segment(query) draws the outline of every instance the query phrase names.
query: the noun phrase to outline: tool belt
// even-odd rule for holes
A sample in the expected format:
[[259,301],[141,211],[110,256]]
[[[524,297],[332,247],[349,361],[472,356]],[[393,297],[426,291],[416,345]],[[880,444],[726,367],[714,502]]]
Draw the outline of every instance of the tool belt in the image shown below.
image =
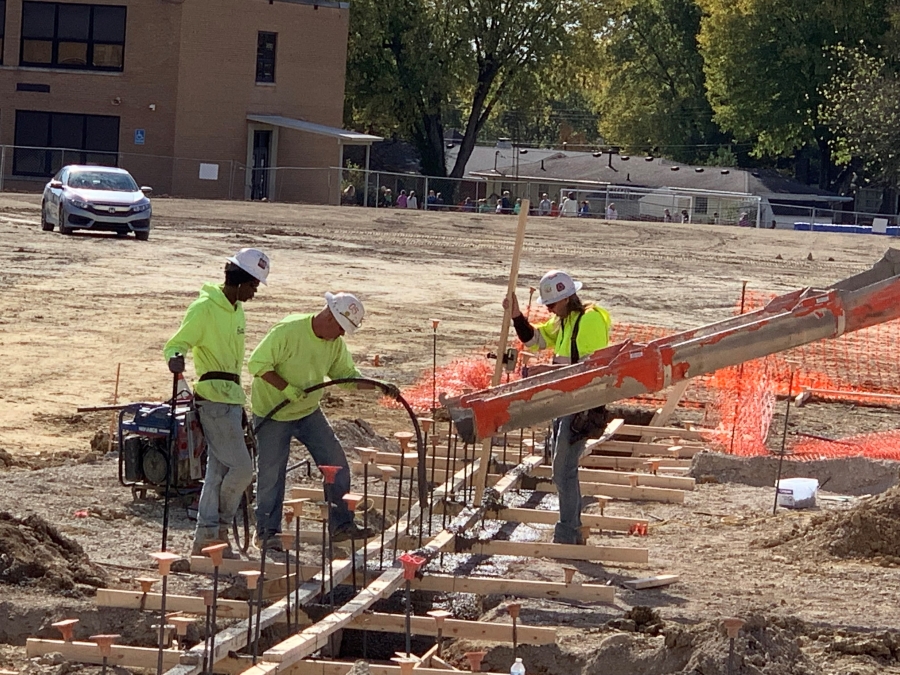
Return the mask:
[[240,385],[240,376],[236,374],[220,371],[208,371],[200,376],[198,381],[201,382],[213,380],[221,380],[233,382],[236,384]]

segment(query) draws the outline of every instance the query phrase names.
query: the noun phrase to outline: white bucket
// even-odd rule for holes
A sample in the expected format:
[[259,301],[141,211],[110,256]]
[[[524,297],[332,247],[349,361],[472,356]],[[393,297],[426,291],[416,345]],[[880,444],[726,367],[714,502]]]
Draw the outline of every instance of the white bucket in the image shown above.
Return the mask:
[[777,505],[788,508],[801,509],[814,507],[816,504],[816,496],[819,485],[818,479],[806,478],[792,478],[788,479],[783,479],[777,483]]

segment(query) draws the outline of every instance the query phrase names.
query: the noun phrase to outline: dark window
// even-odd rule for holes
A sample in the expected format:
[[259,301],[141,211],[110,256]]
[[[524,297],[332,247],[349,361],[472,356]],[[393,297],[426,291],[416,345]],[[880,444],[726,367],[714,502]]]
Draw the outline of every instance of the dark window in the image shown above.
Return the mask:
[[122,71],[124,63],[126,7],[121,6],[77,4],[25,1],[23,5],[20,65],[56,67],[76,69]]
[[277,34],[273,32],[258,32],[258,39],[257,57],[256,74],[256,82],[265,83],[275,83],[275,70],[276,48]]
[[0,0],[0,64],[4,63],[3,62],[4,40],[5,32],[5,22],[6,4],[5,0]]
[[33,111],[16,111],[15,148],[13,160],[13,174],[28,176],[51,176],[63,166],[70,164],[94,164],[116,166],[118,157],[119,117]]
[[695,197],[694,204],[694,212],[697,214],[707,214],[708,210],[708,197],[701,197],[697,196],[699,197]]

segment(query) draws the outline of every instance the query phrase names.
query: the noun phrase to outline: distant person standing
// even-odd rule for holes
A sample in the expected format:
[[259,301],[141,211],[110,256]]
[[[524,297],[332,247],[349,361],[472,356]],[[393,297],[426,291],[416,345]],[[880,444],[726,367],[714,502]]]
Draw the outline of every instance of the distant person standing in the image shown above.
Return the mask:
[[739,217],[738,226],[741,227],[751,227],[752,225],[749,219],[748,213],[742,212]]
[[417,198],[414,191],[410,191],[409,195],[406,202],[406,208],[414,210],[418,208],[418,203]]
[[687,209],[683,209],[681,212],[681,222],[684,223],[689,223],[690,221],[690,217],[689,213]]
[[578,217],[579,205],[574,192],[569,192],[566,199],[563,202],[560,209],[560,217]]
[[542,198],[539,204],[538,213],[539,216],[549,216],[551,211],[551,202],[548,197],[547,193],[543,193]]
[[664,211],[663,222],[669,223],[673,222],[672,214],[668,208],[667,207]]
[[401,190],[397,198],[396,203],[396,207],[403,209],[407,208],[408,197],[406,190]]
[[606,220],[618,220],[618,213],[614,203],[610,203],[606,210]]
[[591,217],[591,214],[589,202],[585,199],[581,204],[579,215],[581,217]]
[[559,206],[555,200],[551,202],[550,213],[550,217],[554,218],[559,217],[560,213]]
[[512,214],[512,205],[509,191],[503,191],[500,202],[500,213],[505,214]]
[[513,210],[513,214],[518,216],[521,210],[521,198],[517,198],[514,205]]

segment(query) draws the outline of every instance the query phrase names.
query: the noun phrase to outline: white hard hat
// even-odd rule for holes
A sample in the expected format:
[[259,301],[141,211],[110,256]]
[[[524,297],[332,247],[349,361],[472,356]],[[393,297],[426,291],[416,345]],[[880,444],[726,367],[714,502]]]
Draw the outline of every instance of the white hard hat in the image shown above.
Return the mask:
[[361,301],[354,295],[349,293],[341,292],[334,294],[326,292],[324,296],[328,307],[332,314],[340,325],[348,335],[353,335],[360,326],[365,315],[365,310]]
[[569,297],[575,295],[578,290],[582,288],[582,283],[574,281],[571,276],[564,272],[558,270],[554,270],[545,274],[542,278],[539,285],[540,297],[539,302],[544,305],[552,304]]
[[250,248],[244,248],[237,252],[234,256],[227,258],[228,262],[232,263],[258,280],[265,285],[270,268],[270,261],[267,255],[258,249]]

